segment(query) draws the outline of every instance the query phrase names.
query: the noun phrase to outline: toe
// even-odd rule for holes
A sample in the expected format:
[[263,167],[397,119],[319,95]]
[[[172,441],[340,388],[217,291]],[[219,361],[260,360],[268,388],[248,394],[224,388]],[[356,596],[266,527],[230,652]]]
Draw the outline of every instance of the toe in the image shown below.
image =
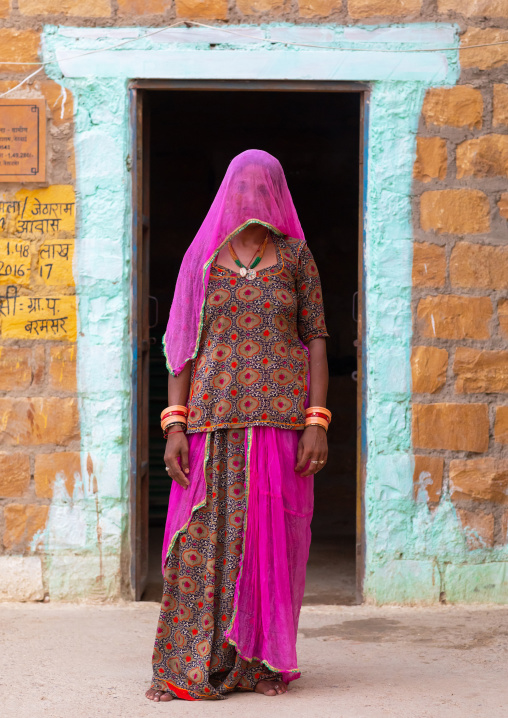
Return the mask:
[[161,695],[160,700],[162,702],[167,702],[173,699],[170,693],[166,692],[165,692]]
[[285,685],[280,682],[275,682],[271,680],[263,680],[258,682],[256,686],[255,691],[261,693],[266,696],[275,696],[281,693],[285,692],[284,689]]

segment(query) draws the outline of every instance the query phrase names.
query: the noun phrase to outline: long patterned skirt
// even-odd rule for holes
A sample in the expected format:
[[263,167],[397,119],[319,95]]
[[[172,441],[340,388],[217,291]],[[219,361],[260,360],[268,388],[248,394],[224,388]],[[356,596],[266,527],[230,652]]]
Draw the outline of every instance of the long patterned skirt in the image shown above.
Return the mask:
[[220,699],[233,690],[253,690],[260,679],[279,679],[281,675],[271,671],[257,660],[248,662],[238,655],[235,646],[230,644],[224,634],[232,620],[235,589],[241,561],[246,508],[245,485],[245,429],[223,429],[214,431],[210,439],[210,450],[205,469],[206,483],[206,505],[194,513],[186,531],[179,535],[165,564],[164,589],[153,654],[153,688],[170,692],[172,696],[189,700]]

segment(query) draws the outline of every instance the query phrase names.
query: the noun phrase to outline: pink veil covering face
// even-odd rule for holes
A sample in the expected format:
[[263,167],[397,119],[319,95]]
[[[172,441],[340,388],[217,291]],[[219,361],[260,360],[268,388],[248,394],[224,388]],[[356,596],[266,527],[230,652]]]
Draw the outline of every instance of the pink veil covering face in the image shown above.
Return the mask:
[[168,369],[175,376],[181,372],[187,361],[196,357],[200,338],[203,308],[210,266],[219,249],[230,236],[251,222],[259,222],[272,228],[278,233],[301,239],[305,239],[287,184],[282,167],[278,160],[268,153],[260,150],[247,150],[232,160],[210,209],[183,259],[178,277],[163,343]]

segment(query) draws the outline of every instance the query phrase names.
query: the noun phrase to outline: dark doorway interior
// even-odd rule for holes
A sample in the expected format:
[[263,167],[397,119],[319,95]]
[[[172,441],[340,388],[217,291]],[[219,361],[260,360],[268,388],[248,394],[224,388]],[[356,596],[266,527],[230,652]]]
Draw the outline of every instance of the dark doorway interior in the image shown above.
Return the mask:
[[356,370],[356,324],[353,315],[354,296],[358,285],[358,248],[360,93],[342,92],[155,90],[149,93],[151,150],[150,165],[150,294],[158,299],[158,318],[152,314],[150,361],[150,575],[144,599],[159,600],[161,594],[160,549],[170,487],[163,463],[164,444],[159,427],[159,415],[167,400],[167,377],[161,345],[180,261],[208,209],[231,159],[246,148],[261,148],[273,154],[281,161],[306,237],[317,262],[323,285],[326,317],[329,334],[328,349],[330,372],[329,406],[334,416],[329,432],[330,457],[328,465],[315,479],[315,509],[305,603],[355,603],[356,441],[357,385],[351,374]]

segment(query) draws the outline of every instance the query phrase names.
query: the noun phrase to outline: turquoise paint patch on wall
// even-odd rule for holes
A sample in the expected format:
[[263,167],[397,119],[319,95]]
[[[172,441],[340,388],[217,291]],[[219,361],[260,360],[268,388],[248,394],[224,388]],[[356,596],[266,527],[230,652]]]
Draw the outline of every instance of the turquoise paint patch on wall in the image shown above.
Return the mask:
[[[366,241],[367,339],[368,350],[367,367],[368,404],[366,421],[367,441],[367,475],[365,498],[367,556],[364,591],[366,598],[377,602],[425,603],[438,601],[443,592],[448,600],[508,602],[508,586],[505,576],[508,547],[469,550],[455,510],[448,495],[443,496],[437,510],[432,514],[426,504],[413,499],[410,404],[411,396],[410,374],[411,322],[410,310],[412,258],[411,192],[415,139],[426,83],[399,83],[374,83],[371,98],[369,138],[368,213],[368,229]],[[496,572],[494,562],[488,570],[472,569],[471,565],[481,565],[487,561],[498,561],[497,579],[489,581],[484,577]],[[469,583],[466,577],[479,579]]]
[[77,372],[81,435],[81,478],[71,498],[66,494],[64,485],[56,486],[44,535],[46,585],[51,599],[114,598],[120,596],[122,583],[122,556],[126,551],[129,508],[129,450],[131,387],[131,349],[129,328],[131,243],[130,238],[130,176],[124,163],[129,150],[126,84],[124,80],[110,79],[98,81],[88,78],[72,81],[75,109],[76,190],[78,207],[76,249],[73,268],[78,299],[78,351]]
[[[75,274],[79,303],[78,380],[82,433],[82,460],[85,473],[88,454],[92,460],[99,494],[87,485],[74,504],[80,507],[75,523],[85,527],[85,545],[79,555],[89,581],[57,576],[77,553],[67,533],[51,517],[45,536],[49,559],[47,567],[56,595],[77,596],[93,592],[93,573],[99,559],[113,581],[102,588],[109,596],[120,590],[120,547],[127,547],[129,447],[131,399],[130,289],[131,228],[131,180],[126,161],[129,151],[127,81],[134,77],[163,77],[361,80],[371,84],[367,155],[368,163],[364,243],[367,334],[365,433],[367,456],[365,500],[366,567],[365,599],[380,602],[436,602],[448,580],[455,600],[508,600],[505,576],[506,549],[468,551],[455,511],[447,495],[434,513],[412,494],[411,397],[410,375],[412,242],[411,193],[416,131],[426,88],[454,84],[459,74],[457,28],[451,24],[420,24],[385,26],[240,26],[240,31],[257,34],[258,40],[227,36],[220,30],[166,30],[152,38],[142,37],[150,28],[44,28],[44,61],[52,61],[50,75],[74,92],[76,129],[78,228]],[[267,43],[269,38],[284,42],[315,42],[325,45],[320,51]],[[97,519],[109,536],[99,555],[96,534]],[[131,45],[107,49],[135,33],[140,37]],[[452,49],[430,55],[418,50],[444,46]],[[54,513],[63,499],[57,494],[50,511]],[[76,57],[82,53],[101,49],[100,55]],[[478,591],[466,581],[473,576],[478,583]]]

